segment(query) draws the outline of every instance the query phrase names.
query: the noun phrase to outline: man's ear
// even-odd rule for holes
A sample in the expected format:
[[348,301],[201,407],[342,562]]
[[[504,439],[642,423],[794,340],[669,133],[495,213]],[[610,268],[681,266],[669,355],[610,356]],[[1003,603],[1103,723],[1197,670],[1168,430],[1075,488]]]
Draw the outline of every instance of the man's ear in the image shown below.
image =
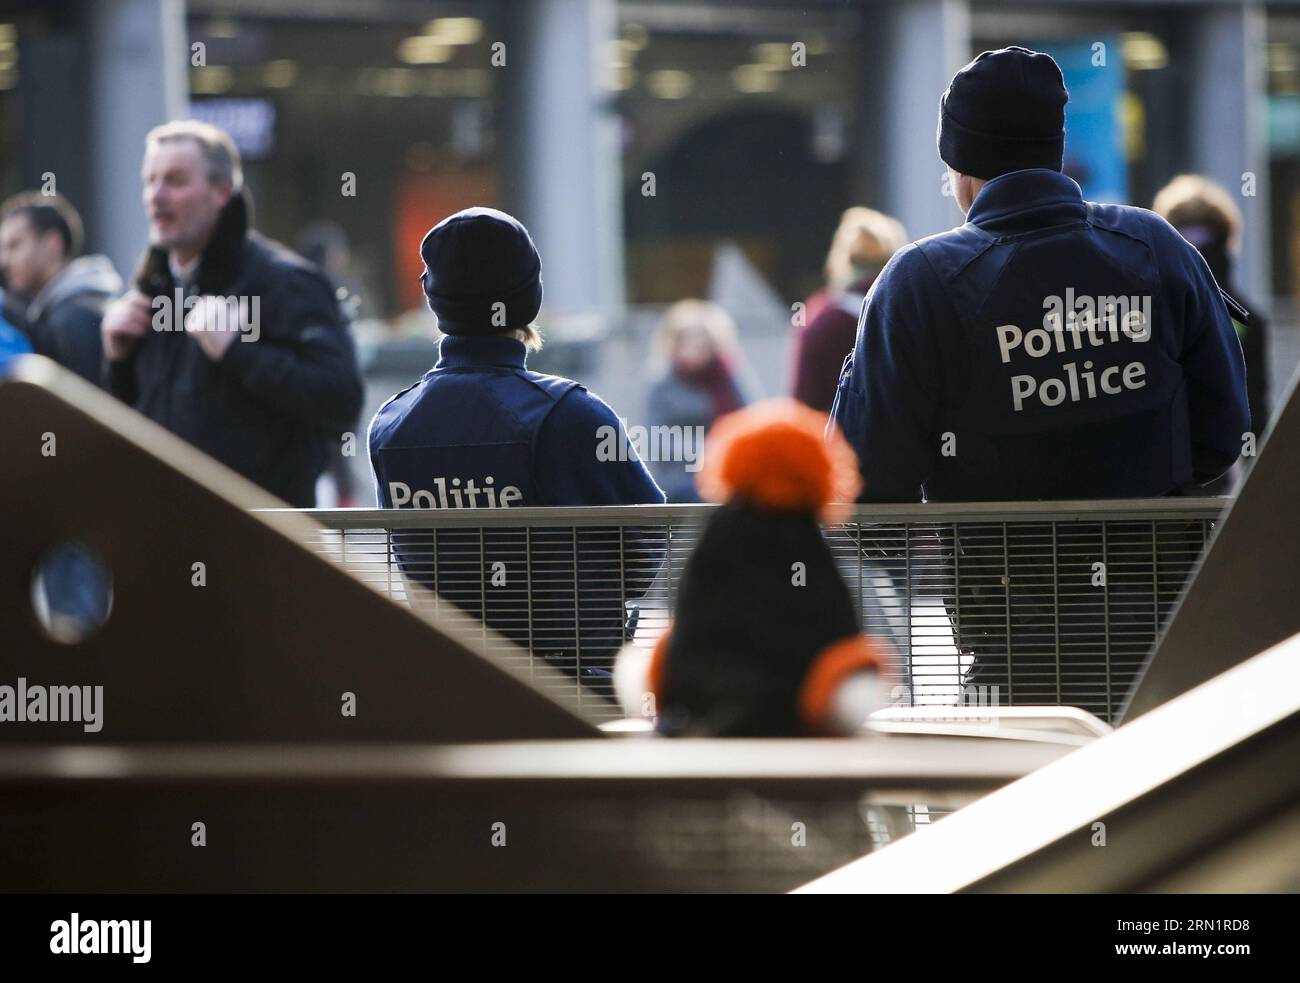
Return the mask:
[[968,175],[949,169],[952,176],[953,196],[962,213],[966,214],[972,205],[977,192],[975,185],[975,179]]
[[226,180],[218,183],[215,186],[219,200],[219,207],[224,208],[234,194],[233,182]]
[[49,266],[53,267],[62,262],[70,261],[73,257],[66,255],[64,243],[62,237],[56,229],[50,229],[38,235],[37,242],[41,259]]

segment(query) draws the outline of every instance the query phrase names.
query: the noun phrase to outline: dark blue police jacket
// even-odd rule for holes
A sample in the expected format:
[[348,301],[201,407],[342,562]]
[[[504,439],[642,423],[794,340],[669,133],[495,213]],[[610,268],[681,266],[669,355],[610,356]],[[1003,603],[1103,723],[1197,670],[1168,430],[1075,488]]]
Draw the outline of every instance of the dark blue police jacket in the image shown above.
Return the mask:
[[907,246],[888,262],[864,302],[854,352],[846,359],[832,413],[860,457],[866,501],[1005,500],[1163,496],[1211,480],[1226,471],[1239,456],[1249,424],[1243,355],[1229,314],[1203,258],[1168,223],[1147,209],[1085,202],[1077,183],[1052,169],[1028,169],[994,177],[979,191],[963,226]]
[[[576,382],[527,370],[525,345],[511,337],[443,337],[438,363],[417,384],[397,394],[380,408],[371,424],[368,441],[378,500],[383,508],[490,509],[499,520],[513,507],[660,504],[664,497],[632,447],[613,409]],[[657,572],[662,555],[659,532],[635,528],[525,529],[493,523],[480,531],[416,530],[394,535],[394,550],[406,575],[518,643],[574,671],[608,667],[625,636],[625,601],[642,596]]]

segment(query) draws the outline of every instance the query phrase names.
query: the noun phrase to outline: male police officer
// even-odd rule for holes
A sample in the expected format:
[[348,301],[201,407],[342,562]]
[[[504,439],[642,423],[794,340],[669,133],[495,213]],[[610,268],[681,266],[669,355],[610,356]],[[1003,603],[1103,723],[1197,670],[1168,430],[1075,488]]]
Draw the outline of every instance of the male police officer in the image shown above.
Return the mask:
[[[542,300],[541,260],[527,230],[509,214],[478,206],[453,215],[433,227],[421,244],[424,292],[443,332],[438,363],[419,383],[393,397],[377,413],[370,427],[369,446],[380,505],[391,508],[506,510],[530,506],[661,504],[665,499],[633,448],[612,461],[597,453],[602,434],[614,432],[627,441],[614,410],[576,382],[527,370],[526,351],[541,344],[533,324]],[[624,638],[624,599],[642,595],[658,568],[658,552],[630,531],[620,540],[618,530],[534,531],[526,542],[522,532],[485,530],[482,541],[476,533],[440,532],[437,538],[409,536],[395,545],[406,573],[513,639],[580,677],[607,670]]]
[[[833,415],[860,456],[867,501],[967,501],[1168,495],[1210,481],[1234,464],[1249,426],[1242,354],[1228,311],[1207,266],[1193,247],[1156,214],[1139,208],[1086,202],[1074,181],[1062,175],[1066,92],[1059,68],[1049,55],[1013,47],[981,54],[956,75],[941,99],[937,143],[966,224],[905,247],[884,268],[864,304],[855,347],[842,372]],[[963,603],[961,634],[974,629],[975,609]],[[1051,695],[1023,685],[1017,699]],[[1053,654],[1043,653],[1044,680]]]

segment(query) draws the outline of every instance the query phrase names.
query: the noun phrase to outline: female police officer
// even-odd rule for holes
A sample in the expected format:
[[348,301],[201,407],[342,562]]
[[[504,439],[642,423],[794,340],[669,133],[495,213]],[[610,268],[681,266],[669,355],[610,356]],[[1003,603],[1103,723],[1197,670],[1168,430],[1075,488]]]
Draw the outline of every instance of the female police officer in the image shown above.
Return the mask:
[[[443,219],[421,243],[424,293],[444,335],[437,364],[419,382],[385,402],[371,423],[368,441],[379,503],[385,508],[478,508],[498,511],[531,506],[662,504],[664,497],[631,445],[619,455],[598,454],[602,434],[614,433],[628,441],[614,410],[577,382],[527,370],[526,352],[541,345],[533,324],[542,300],[541,259],[527,230],[513,216],[477,206]],[[394,547],[406,575],[563,669],[588,681],[604,677],[625,635],[625,600],[643,595],[660,563],[653,537],[626,529],[534,530],[526,540],[524,530],[495,525],[480,532],[412,533],[395,537]]]

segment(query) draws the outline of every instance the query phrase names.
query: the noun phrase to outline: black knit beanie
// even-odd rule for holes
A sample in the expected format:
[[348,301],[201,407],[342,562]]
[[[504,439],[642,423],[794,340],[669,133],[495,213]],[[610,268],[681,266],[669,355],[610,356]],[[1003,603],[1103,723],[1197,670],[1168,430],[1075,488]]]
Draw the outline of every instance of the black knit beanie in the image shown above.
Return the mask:
[[1062,169],[1064,144],[1064,108],[1069,98],[1059,66],[1050,55],[1015,46],[984,52],[957,73],[941,98],[937,137],[939,158],[959,173],[987,180],[1010,171],[1032,168]]
[[438,316],[440,330],[449,335],[491,335],[531,325],[540,310],[543,289],[540,256],[526,228],[509,214],[490,208],[475,206],[452,215],[433,227],[423,239],[419,251],[426,267],[421,281],[430,309]]

